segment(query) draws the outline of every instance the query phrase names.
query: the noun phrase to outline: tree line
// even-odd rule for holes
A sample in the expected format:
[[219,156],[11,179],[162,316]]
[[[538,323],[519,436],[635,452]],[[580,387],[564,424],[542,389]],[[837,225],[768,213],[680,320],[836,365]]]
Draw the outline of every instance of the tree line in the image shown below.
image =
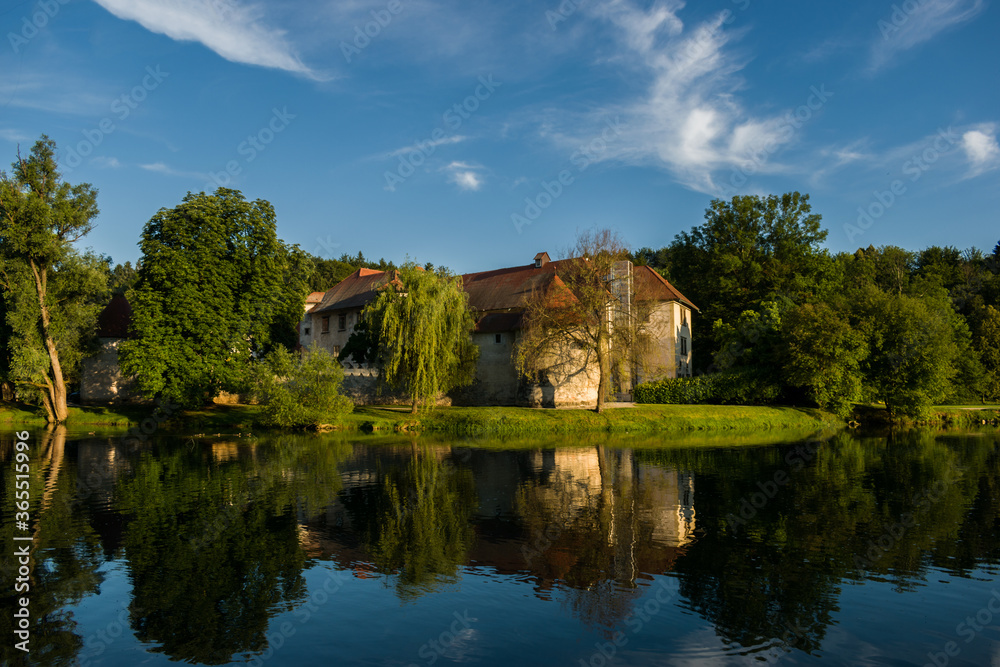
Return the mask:
[[[701,310],[694,334],[696,373],[705,376],[719,374],[738,387],[752,387],[750,402],[814,404],[844,414],[854,402],[884,402],[891,416],[921,416],[930,405],[944,401],[962,403],[1000,399],[1000,242],[989,255],[978,248],[932,247],[916,252],[893,246],[859,248],[856,252],[831,253],[821,245],[828,235],[805,195],[796,192],[777,196],[735,196],[729,201],[713,200],[702,224],[678,234],[670,245],[658,249],[642,248],[633,253],[634,262],[650,265],[682,290]],[[681,398],[704,380],[672,382]]]

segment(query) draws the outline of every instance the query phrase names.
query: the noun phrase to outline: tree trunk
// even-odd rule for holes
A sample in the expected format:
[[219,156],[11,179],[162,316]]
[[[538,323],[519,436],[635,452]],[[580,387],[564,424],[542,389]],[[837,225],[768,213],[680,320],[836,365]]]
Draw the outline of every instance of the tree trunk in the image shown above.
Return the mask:
[[608,344],[609,338],[603,326],[599,332],[596,351],[598,364],[599,376],[599,381],[597,395],[597,399],[595,411],[599,414],[603,412],[608,385],[609,367],[608,360],[609,355]]
[[48,422],[53,423],[64,423],[68,417],[67,394],[57,348],[53,339],[50,334],[50,315],[45,301],[47,286],[47,273],[45,267],[37,267],[32,260],[30,264],[35,280],[40,309],[42,335],[50,361],[50,372],[48,392],[49,403],[46,407]]
[[417,398],[414,397],[411,409],[411,414],[417,414],[418,412],[418,407],[419,403]]

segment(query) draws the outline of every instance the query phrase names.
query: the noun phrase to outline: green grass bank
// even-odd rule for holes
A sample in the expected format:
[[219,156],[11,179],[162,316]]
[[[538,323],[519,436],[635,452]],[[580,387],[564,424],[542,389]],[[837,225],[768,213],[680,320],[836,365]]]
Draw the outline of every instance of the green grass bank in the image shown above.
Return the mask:
[[[465,435],[530,435],[588,433],[634,433],[749,432],[781,429],[816,430],[841,427],[844,421],[834,415],[813,409],[786,407],[676,405],[640,405],[633,407],[610,408],[599,414],[590,410],[566,409],[539,409],[508,407],[441,407],[412,416],[407,408],[391,406],[359,406],[339,424],[334,425],[336,430],[382,433],[393,432],[420,432]],[[214,405],[202,409],[181,411],[162,423],[163,431],[188,435],[263,431],[257,424],[259,407],[246,405]],[[118,407],[73,407],[67,425],[74,430],[100,430],[138,426],[151,418],[155,408],[149,406],[122,406]],[[4,404],[0,409],[0,424],[44,426],[44,417],[27,407]]]

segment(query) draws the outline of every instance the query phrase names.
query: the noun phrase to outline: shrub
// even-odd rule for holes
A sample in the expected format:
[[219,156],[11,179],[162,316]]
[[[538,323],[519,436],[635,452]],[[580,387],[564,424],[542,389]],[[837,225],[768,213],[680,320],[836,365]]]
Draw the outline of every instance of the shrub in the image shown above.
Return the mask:
[[353,410],[352,401],[338,392],[344,378],[342,368],[334,357],[314,343],[309,349],[301,353],[292,353],[279,346],[260,363],[258,370],[258,386],[263,405],[263,423],[267,426],[286,428],[316,427],[322,424],[334,423]]

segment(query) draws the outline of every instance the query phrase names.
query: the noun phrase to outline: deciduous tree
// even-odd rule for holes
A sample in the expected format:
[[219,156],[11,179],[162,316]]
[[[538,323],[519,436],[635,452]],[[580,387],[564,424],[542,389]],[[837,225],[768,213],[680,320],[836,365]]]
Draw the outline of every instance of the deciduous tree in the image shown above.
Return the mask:
[[[515,353],[516,366],[523,375],[537,378],[538,373],[561,365],[576,370],[595,364],[599,374],[596,411],[601,413],[611,389],[613,367],[635,362],[637,349],[643,345],[645,315],[649,305],[643,297],[634,293],[634,286],[623,280],[621,265],[630,259],[628,247],[616,232],[604,229],[589,231],[580,234],[566,261],[560,262],[551,282],[531,295],[525,303],[522,331]],[[620,307],[627,289],[632,307],[625,309]]]
[[309,276],[298,248],[285,246],[277,237],[274,208],[265,200],[247,202],[239,191],[219,188],[214,195],[189,193],[178,207],[160,210],[145,226],[140,244],[143,254],[137,284],[128,294],[133,313],[132,326],[134,338],[122,344],[121,361],[124,373],[135,376],[139,389],[148,396],[160,396],[185,405],[196,405],[217,395],[221,391],[241,391],[249,387],[252,361],[279,343],[289,347],[295,344],[294,326],[301,318]]
[[107,276],[100,259],[90,254],[79,254],[73,244],[91,231],[97,212],[97,191],[89,184],[70,185],[62,180],[55,159],[55,143],[43,135],[34,145],[28,158],[18,154],[10,175],[0,172],[0,283],[3,287],[9,339],[4,341],[10,352],[9,375],[30,394],[38,398],[50,423],[60,423],[67,419],[67,377],[73,374],[83,346],[93,334],[97,315],[105,301]]

